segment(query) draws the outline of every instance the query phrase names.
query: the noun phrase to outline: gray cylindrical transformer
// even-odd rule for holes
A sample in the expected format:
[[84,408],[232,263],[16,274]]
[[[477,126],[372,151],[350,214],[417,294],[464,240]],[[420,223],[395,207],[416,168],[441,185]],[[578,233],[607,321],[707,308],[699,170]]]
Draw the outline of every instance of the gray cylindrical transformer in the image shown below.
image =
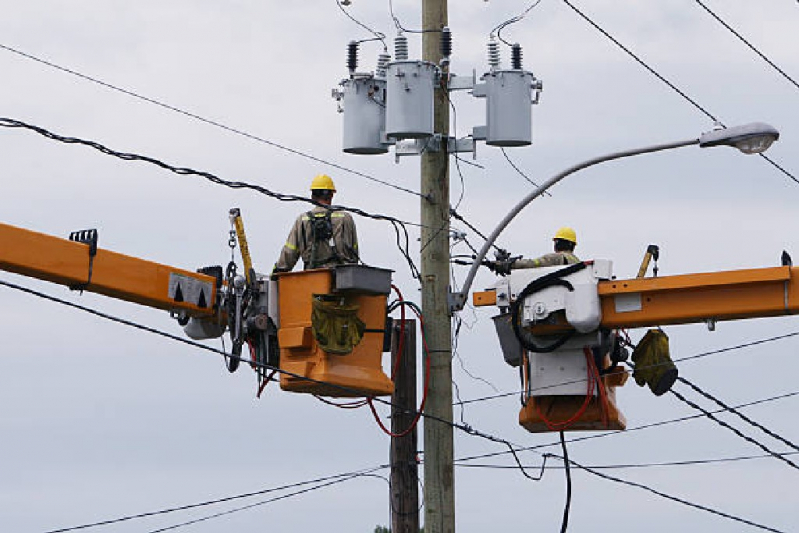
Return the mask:
[[532,134],[532,87],[534,78],[532,73],[520,70],[506,70],[487,73],[484,77],[486,85],[486,144],[496,146],[509,147],[530,145]]
[[386,110],[385,106],[386,86],[386,80],[369,77],[356,77],[345,81],[343,85],[343,152],[357,154],[382,154],[388,151],[388,146],[380,142],[385,128]]
[[422,138],[431,136],[433,132],[433,98],[437,75],[437,68],[433,63],[421,61],[398,61],[389,63],[387,72],[386,133],[387,137],[398,139],[409,138]]

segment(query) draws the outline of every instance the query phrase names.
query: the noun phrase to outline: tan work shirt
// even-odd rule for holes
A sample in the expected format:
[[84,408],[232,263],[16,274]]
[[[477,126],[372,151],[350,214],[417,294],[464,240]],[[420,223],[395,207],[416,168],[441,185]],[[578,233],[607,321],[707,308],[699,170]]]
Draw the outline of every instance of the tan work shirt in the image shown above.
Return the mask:
[[546,254],[540,257],[533,259],[521,259],[517,260],[511,265],[511,269],[521,269],[542,267],[573,264],[581,262],[577,256],[570,252],[561,251]]
[[[276,265],[281,270],[290,271],[301,256],[305,269],[329,267],[346,263],[357,263],[359,259],[356,229],[354,221],[349,213],[341,211],[331,211],[332,237],[328,240],[317,241],[314,246],[312,235],[312,224],[311,219],[307,212],[298,216],[293,225]],[[311,211],[315,215],[324,216],[328,209],[317,206]]]

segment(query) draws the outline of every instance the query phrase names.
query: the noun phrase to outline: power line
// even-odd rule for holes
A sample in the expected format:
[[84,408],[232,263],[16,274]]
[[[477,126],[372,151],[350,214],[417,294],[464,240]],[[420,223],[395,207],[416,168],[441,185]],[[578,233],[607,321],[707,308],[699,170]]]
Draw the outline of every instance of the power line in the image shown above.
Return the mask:
[[[15,284],[0,280],[1,285],[88,312],[100,317],[146,331],[212,352],[219,353],[228,357],[236,357],[221,350],[186,339],[140,324],[104,313],[27,288]],[[529,479],[536,481],[542,479],[548,457],[560,457],[550,453],[544,453],[540,472],[538,476],[528,474],[516,452],[534,448],[523,448],[499,437],[477,430],[466,424],[459,424],[427,414],[421,413],[426,419],[430,419],[450,425],[468,434],[507,446],[515,460],[521,473]],[[642,484],[636,483],[593,471],[573,461],[569,460],[575,466],[604,479],[610,480],[646,490],[662,497],[720,516],[777,533],[784,533],[777,530],[698,504],[667,494]],[[157,532],[164,531],[242,510],[320,488],[343,480],[335,480],[319,486],[236,509],[231,511],[217,514],[159,530]],[[260,366],[312,382],[325,383],[320,381],[260,363],[254,363]],[[325,384],[351,392],[347,387],[326,383]],[[378,398],[374,398],[381,403],[391,405],[391,402]]]
[[[651,67],[638,56],[590,18],[584,13],[576,7],[568,0],[561,0],[587,22],[615,44],[649,72],[677,93],[712,121],[724,127],[724,124],[705,108],[670,81]],[[789,171],[761,152],[758,155],[793,181],[799,185],[799,180]]]
[[795,450],[799,452],[799,446],[764,426],[741,413],[736,409],[729,406],[725,403],[709,393],[703,390],[693,383],[682,377],[678,377],[678,380],[691,388],[696,392],[715,403],[720,407],[729,412],[737,416],[749,424],[759,429],[770,437],[783,443]]
[[[303,202],[317,206],[322,205],[312,199],[291,194],[280,193],[272,191],[262,186],[240,181],[229,181],[221,178],[214,174],[185,167],[177,167],[151,157],[137,154],[120,152],[109,148],[97,142],[73,137],[67,137],[56,134],[44,128],[13,119],[0,117],[0,126],[11,128],[24,128],[35,132],[49,139],[68,144],[77,144],[90,147],[102,153],[127,161],[140,161],[149,163],[179,175],[193,175],[201,177],[215,184],[224,186],[234,189],[249,189],[280,201],[291,202]],[[339,205],[333,205],[328,209],[347,211],[369,218],[386,221],[392,224],[396,234],[398,248],[408,264],[412,274],[415,278],[419,277],[419,272],[410,255],[409,249],[410,241],[405,221],[386,215],[369,213],[360,209]]]
[[47,531],[44,533],[62,533],[102,526],[138,519],[161,515],[219,504],[299,487],[307,485],[321,483],[333,480],[345,480],[354,477],[366,475],[389,467],[389,465],[381,465],[373,468],[352,472],[323,477],[286,485],[214,499],[192,504],[188,504],[159,510],[129,515],[117,518]]
[[[796,331],[771,337],[731,346],[680,358],[674,358],[673,363],[688,361],[707,357],[736,350],[794,337],[799,336],[799,331]],[[516,395],[523,391],[515,391],[486,396],[457,402],[453,405],[474,403],[484,401],[502,398]],[[539,392],[550,388],[585,382],[586,378],[581,378],[563,382],[535,388],[532,391]],[[663,365],[662,363],[640,367],[643,368],[652,368]],[[631,373],[627,370],[623,370],[624,373]]]
[[784,462],[793,468],[799,470],[799,465],[780,454],[772,450],[760,442],[742,432],[728,423],[716,417],[714,414],[688,399],[680,393],[672,388],[669,392],[684,403],[697,410],[702,412],[706,416],[721,426],[731,431],[744,440],[758,447],[775,458]]
[[695,2],[723,26],[754,52],[762,59],[798,89],[799,89],[799,84],[783,70],[761,52],[738,32],[722,19],[705,4],[700,0],[695,0]]
[[[188,339],[148,326],[106,313],[72,302],[0,279],[0,285],[56,303],[80,310],[110,321],[125,325],[185,344],[190,346],[221,355],[229,359],[236,359],[252,365],[270,370],[298,379],[317,384],[322,384],[348,394],[363,395],[361,391],[352,387],[332,383],[308,377],[270,365],[231,354],[217,348]],[[527,473],[516,454],[514,446],[510,441],[476,429],[467,424],[460,424],[423,412],[410,412],[425,419],[448,425],[467,434],[507,446],[512,455],[519,466],[521,472],[524,476],[536,481],[541,479]],[[373,401],[389,406],[395,406],[392,402],[379,397],[372,397]]]
[[112,84],[41,58],[4,44],[0,43],[0,48],[39,63],[132,97],[191,118],[207,124],[272,147],[337,169],[415,196],[424,197],[420,193],[377,178],[368,174],[349,168],[337,163],[323,159],[302,151],[248,132],[202,116],[180,108]]
[[[637,431],[704,418],[705,414],[695,414],[672,419],[665,420],[628,428],[624,430],[619,430],[593,434],[580,437],[570,438],[567,442],[572,443],[624,434],[629,434]],[[799,396],[799,391],[790,392],[736,405],[736,409],[753,406],[793,397]],[[494,457],[507,454],[508,452],[500,451],[463,457],[458,459],[458,461],[469,461]],[[556,446],[560,443],[556,441],[548,443],[525,447],[521,447],[518,451],[536,451],[545,448]],[[724,412],[724,409],[719,409],[711,412],[714,414]]]
[[[768,458],[772,458],[772,454],[761,454],[757,455],[738,456],[719,458],[658,462],[636,463],[630,463],[599,465],[589,465],[587,468],[598,470],[644,469],[649,468],[691,466],[718,464],[722,464]],[[488,464],[480,463],[456,463],[456,466],[464,468],[476,468],[506,470],[519,468],[515,465]],[[549,465],[545,469],[564,469],[566,466]],[[780,454],[784,456],[799,454],[799,452],[788,452]],[[530,469],[534,466],[526,466]]]
[[641,489],[666,499],[700,510],[757,528],[775,533],[786,533],[786,532],[767,526],[727,513],[681,498],[663,492],[643,484],[623,479],[600,472],[584,466],[570,459],[559,457],[562,460],[567,461],[576,467],[600,478],[633,487]]

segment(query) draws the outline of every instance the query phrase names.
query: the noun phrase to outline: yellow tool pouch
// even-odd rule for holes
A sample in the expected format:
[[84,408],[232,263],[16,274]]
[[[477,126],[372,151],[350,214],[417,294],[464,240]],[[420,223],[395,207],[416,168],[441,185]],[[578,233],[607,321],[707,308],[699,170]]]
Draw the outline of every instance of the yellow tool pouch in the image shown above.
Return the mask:
[[312,303],[312,331],[319,346],[326,352],[334,354],[343,355],[350,353],[361,341],[366,327],[364,322],[356,316],[360,306],[358,304],[348,305],[339,298],[332,300],[325,295],[314,295]]
[[635,365],[633,377],[639,386],[646,384],[655,395],[659,396],[670,390],[678,376],[678,371],[670,356],[668,336],[660,329],[650,329],[636,347],[632,354],[632,360]]

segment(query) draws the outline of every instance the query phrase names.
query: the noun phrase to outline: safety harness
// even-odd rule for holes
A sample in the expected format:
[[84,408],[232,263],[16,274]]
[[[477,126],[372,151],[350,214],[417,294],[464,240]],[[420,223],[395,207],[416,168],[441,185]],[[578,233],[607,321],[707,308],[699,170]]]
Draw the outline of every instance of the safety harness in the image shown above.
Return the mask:
[[[308,211],[306,214],[310,222],[311,232],[311,253],[309,262],[306,268],[310,269],[317,268],[322,265],[334,261],[341,264],[342,259],[336,247],[333,235],[332,213],[329,209],[322,212]],[[327,241],[331,249],[332,255],[326,258],[322,259],[317,258],[318,248],[318,243]]]

